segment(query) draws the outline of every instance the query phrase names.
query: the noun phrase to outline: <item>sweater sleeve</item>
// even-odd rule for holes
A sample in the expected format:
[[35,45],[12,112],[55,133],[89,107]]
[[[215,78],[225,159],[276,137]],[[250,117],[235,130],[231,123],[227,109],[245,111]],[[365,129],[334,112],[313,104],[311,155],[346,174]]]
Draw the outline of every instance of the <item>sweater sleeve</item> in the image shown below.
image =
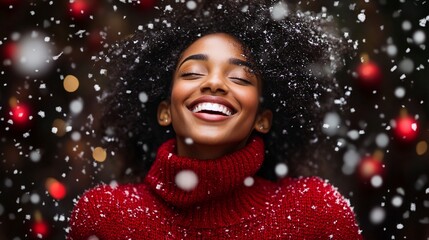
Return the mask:
[[318,227],[321,234],[321,239],[362,239],[361,232],[359,229],[355,216],[349,201],[340,194],[335,187],[334,187],[325,180],[315,177],[304,178],[304,186],[307,185],[310,198],[310,209],[308,212],[317,217]]
[[99,229],[102,225],[103,217],[104,219],[103,212],[101,208],[102,204],[101,205],[102,195],[107,191],[105,191],[108,186],[100,186],[85,192],[79,199],[77,203],[74,208],[69,221],[69,232],[67,238],[69,240],[92,239],[98,239],[99,235]]

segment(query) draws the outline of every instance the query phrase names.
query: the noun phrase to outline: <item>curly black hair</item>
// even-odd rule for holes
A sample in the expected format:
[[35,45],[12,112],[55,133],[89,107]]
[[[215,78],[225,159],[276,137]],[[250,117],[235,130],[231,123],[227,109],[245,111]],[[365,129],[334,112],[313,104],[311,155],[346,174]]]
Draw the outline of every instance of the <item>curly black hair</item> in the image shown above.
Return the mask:
[[142,168],[147,170],[153,160],[157,147],[168,138],[174,137],[174,131],[170,128],[163,128],[158,125],[156,116],[158,104],[169,97],[172,77],[181,52],[199,37],[212,33],[226,33],[233,36],[244,45],[263,81],[262,108],[270,108],[274,114],[271,132],[263,136],[266,147],[266,160],[259,174],[273,179],[275,163],[287,162],[290,168],[294,168],[293,159],[301,159],[303,152],[308,160],[312,160],[307,154],[315,143],[325,141],[321,129],[324,114],[336,107],[335,100],[339,95],[339,87],[334,76],[336,72],[344,63],[343,52],[345,48],[344,40],[333,29],[332,18],[295,9],[289,11],[283,4],[272,1],[192,1],[197,7],[183,3],[159,7],[160,16],[139,29],[131,36],[112,45],[110,50],[100,61],[102,79],[97,79],[104,88],[100,101],[104,109],[101,120],[105,143],[110,145],[143,164]]

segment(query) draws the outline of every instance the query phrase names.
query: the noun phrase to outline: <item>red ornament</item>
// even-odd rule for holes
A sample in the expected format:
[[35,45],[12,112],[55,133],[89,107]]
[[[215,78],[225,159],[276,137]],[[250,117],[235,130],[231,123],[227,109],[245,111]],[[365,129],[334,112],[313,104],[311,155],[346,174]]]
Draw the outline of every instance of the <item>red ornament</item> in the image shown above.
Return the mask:
[[49,193],[54,199],[59,200],[63,199],[65,197],[66,193],[66,187],[60,182],[54,179],[49,179],[47,183],[47,188]]
[[11,108],[11,116],[14,123],[24,124],[25,123],[29,120],[29,109],[24,105],[22,103]]
[[14,42],[9,42],[4,45],[3,44],[2,51],[2,57],[5,59],[9,59],[11,60],[15,58],[18,48],[16,43]]
[[69,2],[69,10],[70,15],[76,19],[81,20],[86,18],[93,13],[93,6],[92,1],[84,0],[73,0]]
[[34,235],[39,238],[45,238],[48,236],[49,232],[49,227],[47,223],[43,220],[36,220],[38,221],[34,222],[31,228]]
[[369,61],[362,63],[358,66],[356,71],[357,71],[359,83],[363,87],[372,89],[377,88],[380,86],[382,78],[382,74],[380,68],[375,62]]
[[156,4],[156,0],[140,0],[139,3],[139,7],[140,5],[141,9],[146,10],[153,9]]
[[406,116],[402,116],[398,117],[395,121],[396,125],[394,129],[394,133],[397,138],[398,139],[405,142],[410,142],[414,140],[415,140],[418,135],[418,124],[416,120],[412,117],[408,115],[404,115]]
[[381,160],[376,158],[372,156],[367,156],[362,159],[359,165],[358,169],[358,173],[361,178],[361,179],[366,181],[371,179],[373,176],[378,175],[382,175],[383,173],[383,165]]

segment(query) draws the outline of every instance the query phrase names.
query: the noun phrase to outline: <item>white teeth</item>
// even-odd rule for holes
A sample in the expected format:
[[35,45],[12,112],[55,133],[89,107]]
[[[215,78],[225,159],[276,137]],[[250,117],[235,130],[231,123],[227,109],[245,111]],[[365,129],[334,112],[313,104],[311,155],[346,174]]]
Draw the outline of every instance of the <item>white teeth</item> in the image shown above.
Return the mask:
[[192,108],[192,112],[196,113],[204,110],[218,112],[222,113],[228,116],[232,115],[232,111],[227,107],[223,105],[216,103],[203,102],[196,105]]

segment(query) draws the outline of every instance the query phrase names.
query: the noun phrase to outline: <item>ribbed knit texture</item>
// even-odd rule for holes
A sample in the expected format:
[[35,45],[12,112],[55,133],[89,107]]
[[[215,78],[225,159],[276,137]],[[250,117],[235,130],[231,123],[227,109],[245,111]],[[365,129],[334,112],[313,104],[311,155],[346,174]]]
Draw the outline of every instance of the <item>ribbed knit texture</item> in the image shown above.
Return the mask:
[[[209,160],[199,160],[176,156],[175,151],[175,140],[169,140],[160,147],[156,160],[142,183],[113,186],[103,185],[87,191],[78,201],[70,219],[70,230],[68,239],[186,239],[344,239],[362,239],[352,211],[348,203],[333,186],[317,177],[295,179],[286,178],[276,183],[254,176],[263,161],[264,146],[261,138],[253,138],[245,148],[219,159]],[[176,175],[183,170],[189,170],[196,174],[199,182],[193,190],[183,190],[175,183]],[[247,176],[254,180],[253,184],[243,184]],[[247,179],[246,183],[253,183]]]

